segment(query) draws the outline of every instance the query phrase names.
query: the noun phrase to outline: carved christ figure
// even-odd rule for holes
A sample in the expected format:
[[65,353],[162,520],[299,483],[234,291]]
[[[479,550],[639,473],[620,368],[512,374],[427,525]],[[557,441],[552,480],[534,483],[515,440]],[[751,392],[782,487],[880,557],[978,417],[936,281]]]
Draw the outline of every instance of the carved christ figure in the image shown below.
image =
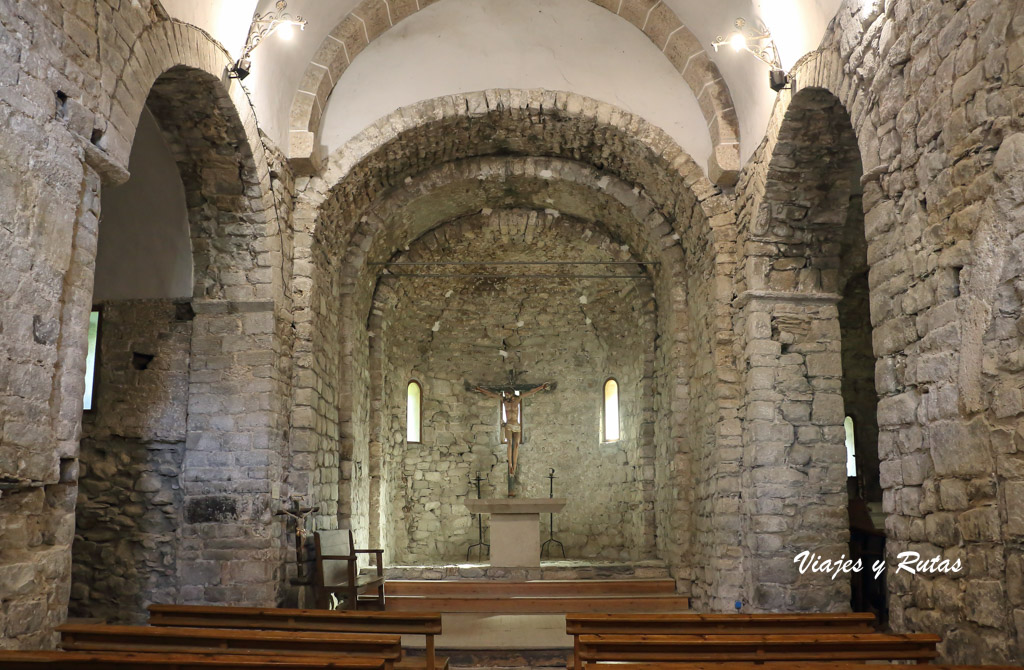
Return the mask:
[[489,397],[500,399],[502,406],[502,433],[505,440],[508,444],[508,458],[509,476],[514,477],[516,473],[518,458],[518,450],[522,434],[521,412],[523,399],[551,387],[551,383],[544,383],[524,392],[518,396],[513,389],[502,390],[499,394],[478,386],[472,389]]

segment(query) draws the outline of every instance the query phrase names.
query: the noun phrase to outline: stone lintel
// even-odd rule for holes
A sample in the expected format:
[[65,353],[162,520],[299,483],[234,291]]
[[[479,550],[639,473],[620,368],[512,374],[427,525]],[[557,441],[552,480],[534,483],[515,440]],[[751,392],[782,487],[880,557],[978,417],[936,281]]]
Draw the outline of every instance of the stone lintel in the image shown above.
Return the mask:
[[796,303],[836,304],[843,298],[839,293],[778,291],[766,290],[748,290],[740,294],[733,302],[734,307],[741,309],[751,302]]

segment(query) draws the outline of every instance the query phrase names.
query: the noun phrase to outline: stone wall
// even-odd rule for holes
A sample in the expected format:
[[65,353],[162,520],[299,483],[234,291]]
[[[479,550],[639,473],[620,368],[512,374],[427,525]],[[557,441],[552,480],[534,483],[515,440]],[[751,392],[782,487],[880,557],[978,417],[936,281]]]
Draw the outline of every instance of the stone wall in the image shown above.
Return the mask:
[[[796,95],[782,94],[762,151],[741,182],[741,224],[757,211],[773,156],[785,145],[783,128],[806,90],[817,88],[833,92],[849,115],[863,162],[863,202],[878,407],[880,478],[886,520],[890,617],[894,630],[939,632],[945,659],[957,662],[1003,662],[1021,658],[1022,607],[1018,534],[1013,510],[1020,505],[1015,433],[1022,410],[1016,399],[1018,337],[1009,326],[1020,312],[1021,299],[1015,288],[1020,229],[1020,118],[1012,110],[1019,108],[1024,69],[1024,21],[1019,3],[979,2],[893,2],[879,3],[848,2],[841,7],[822,48],[793,69]],[[895,572],[899,553],[906,551],[961,561],[961,571],[947,574]],[[808,135],[797,143],[814,147],[821,137]]]
[[[508,383],[508,370],[517,370],[520,383],[558,382],[557,390],[540,393],[524,401],[524,441],[520,449],[518,497],[547,497],[549,489],[548,470],[554,467],[556,495],[570,500],[564,511],[554,517],[556,532],[570,558],[637,560],[652,556],[655,528],[643,523],[643,491],[653,479],[654,467],[641,461],[641,452],[650,450],[653,424],[654,306],[649,279],[536,279],[516,275],[637,275],[638,265],[489,267],[485,261],[629,261],[629,255],[596,226],[555,214],[520,210],[497,210],[447,223],[420,238],[395,262],[442,262],[447,259],[480,260],[482,265],[409,268],[410,272],[509,274],[509,279],[385,278],[395,296],[381,318],[384,358],[384,485],[389,492],[383,516],[392,563],[431,563],[464,560],[466,547],[476,541],[476,528],[462,504],[467,496],[477,497],[469,479],[481,474],[483,497],[506,496],[507,447],[499,443],[498,402],[465,388],[465,383],[496,386]],[[603,383],[612,376],[619,382],[622,439],[603,442],[601,424]],[[420,445],[406,442],[406,388],[413,378],[423,385],[423,433]]]
[[849,583],[812,573],[799,574],[792,558],[805,550],[837,558],[848,553],[847,540],[842,341],[838,307],[846,279],[864,268],[861,217],[849,214],[851,203],[858,204],[860,164],[855,135],[838,99],[824,91],[809,90],[797,93],[781,126],[766,177],[764,194],[759,210],[746,214],[740,223],[740,239],[746,241],[746,270],[737,287],[736,332],[741,333],[746,363],[743,486],[751,494],[746,503],[745,549],[749,558],[745,599],[755,608],[773,611],[782,608],[819,611],[849,609]]
[[185,446],[192,311],[189,305],[165,300],[107,302],[102,307],[94,410],[84,414],[76,520],[76,535],[72,550],[71,615],[138,623],[146,621],[145,606],[154,602],[176,602],[180,592],[178,570],[183,504],[182,472]]
[[[731,201],[695,172],[691,161],[659,131],[608,104],[561,92],[496,90],[425,101],[381,120],[338,152],[322,176],[298,180],[296,220],[313,239],[312,267],[297,268],[298,273],[310,271],[310,291],[297,306],[300,319],[298,348],[306,349],[305,332],[310,333],[310,355],[296,363],[311,370],[322,360],[340,359],[341,351],[330,338],[349,332],[347,318],[356,330],[378,318],[368,303],[378,272],[366,264],[385,261],[437,223],[495,206],[549,209],[606,225],[640,257],[658,260],[654,270],[660,348],[655,363],[653,421],[641,430],[658,435],[659,455],[652,448],[639,456],[650,476],[662,454],[671,462],[666,486],[645,485],[642,515],[646,528],[665,523],[658,545],[682,585],[693,579],[700,556],[690,549],[694,491],[689,463],[694,454],[706,459],[710,494],[724,501],[705,509],[709,534],[701,536],[700,548],[722,557],[707,568],[707,574],[732,578],[739,571],[734,555],[738,540],[735,520],[737,491],[730,488],[729,464],[719,467],[718,457],[734,458],[735,451],[719,453],[714,444],[739,438],[719,408],[720,401],[738,397],[736,374],[721,369],[731,366],[728,278],[736,263],[717,251],[730,249]],[[320,378],[320,371],[298,379],[296,399],[321,398],[338,376]],[[333,315],[327,306],[352,297],[353,317]],[[330,424],[331,402],[308,412]],[[371,402],[382,396],[373,378],[380,364],[371,360]],[[371,511],[385,487],[371,478]],[[371,430],[369,453],[375,454],[381,437]],[[698,403],[690,404],[691,385],[695,385]],[[510,150],[525,157],[509,158],[501,153]],[[722,595],[721,602],[732,605],[731,593]],[[379,462],[370,463],[370,472],[378,472]],[[689,328],[701,329],[697,337],[690,336]],[[721,540],[711,536],[724,528]],[[702,297],[690,304],[690,294]]]
[[[889,538],[891,619],[895,630],[940,632],[946,660],[999,662],[1021,658],[1024,621],[1021,435],[1021,229],[1024,62],[1024,6],[998,0],[846,2],[819,50],[793,68],[793,89],[782,92],[764,144],[745,171],[734,200],[714,187],[662,133],[613,106],[560,91],[491,91],[451,96],[400,110],[350,142],[319,175],[296,183],[300,202],[286,235],[288,181],[273,180],[253,113],[239,85],[219,83],[230,57],[197,30],[169,21],[152,2],[0,2],[0,198],[4,203],[0,265],[14,273],[0,284],[3,357],[0,378],[0,629],[5,647],[51,645],[69,594],[84,357],[101,187],[122,181],[139,113],[159,77],[153,108],[179,161],[189,201],[198,280],[190,346],[186,448],[182,457],[185,519],[177,554],[183,601],[272,603],[282,587],[283,529],[270,517],[276,492],[308,494],[321,505],[321,523],[358,523],[393,492],[371,481],[387,477],[373,422],[387,415],[372,404],[392,394],[365,332],[377,274],[367,270],[434,226],[488,208],[556,209],[584,221],[601,221],[640,258],[658,258],[653,284],[658,307],[652,363],[652,450],[641,449],[643,522],[677,577],[694,578],[697,606],[724,610],[738,597],[754,608],[843,608],[844,584],[796,578],[791,560],[796,548],[842,552],[845,534],[841,423],[854,370],[863,384],[867,362],[843,354],[865,331],[843,330],[844,297],[864,303],[856,272],[844,273],[843,229],[860,199],[865,237],[881,465],[879,478]],[[114,447],[131,460],[115,476],[124,491],[137,485],[154,451],[127,435],[125,443],[86,442],[104,468]],[[904,549],[963,561],[956,575],[894,574],[894,558]],[[103,500],[92,487],[87,466],[82,496]],[[230,564],[224,557],[241,549],[253,559]],[[161,455],[170,470],[179,454],[173,447]],[[128,509],[131,493],[109,500]]]
[[[161,92],[192,102],[181,114],[158,114],[165,130],[177,135],[178,160],[192,163],[189,198],[194,250],[200,252],[202,295],[283,303],[283,262],[275,217],[268,214],[269,173],[254,116],[239,85],[225,87],[220,81],[229,56],[199,30],[169,21],[157,2],[0,2],[0,81],[0,125],[6,133],[0,151],[0,191],[6,204],[0,258],[15,274],[3,284],[0,306],[4,351],[0,390],[0,527],[4,529],[3,566],[10,576],[0,581],[0,629],[4,646],[47,646],[56,642],[51,629],[65,617],[69,593],[84,370],[101,188],[126,181],[128,157],[140,112],[159,76],[178,67]],[[283,447],[282,407],[268,411],[276,432],[270,435],[275,451]],[[252,602],[272,603],[280,583],[272,576],[269,589],[244,593]],[[280,539],[271,539],[274,564],[280,565]],[[265,535],[274,535],[269,518],[259,521]],[[280,344],[270,347],[278,357],[285,351]],[[288,393],[276,390],[279,406]]]

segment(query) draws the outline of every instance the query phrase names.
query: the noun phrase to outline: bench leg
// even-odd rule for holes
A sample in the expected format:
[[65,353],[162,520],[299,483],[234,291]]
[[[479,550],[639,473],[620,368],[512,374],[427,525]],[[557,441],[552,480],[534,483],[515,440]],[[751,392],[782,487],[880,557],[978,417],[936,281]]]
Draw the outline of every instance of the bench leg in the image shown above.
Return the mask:
[[434,635],[427,635],[426,638],[425,650],[426,654],[426,670],[435,670],[435,646]]

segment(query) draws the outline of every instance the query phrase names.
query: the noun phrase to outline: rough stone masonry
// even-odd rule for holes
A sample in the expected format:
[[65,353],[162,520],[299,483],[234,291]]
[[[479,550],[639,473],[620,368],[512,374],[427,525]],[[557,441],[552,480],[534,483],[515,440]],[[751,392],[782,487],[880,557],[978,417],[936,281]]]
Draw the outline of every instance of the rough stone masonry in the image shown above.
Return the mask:
[[[240,85],[221,78],[232,58],[204,32],[173,20],[152,0],[0,0],[0,503],[0,647],[49,647],[68,611],[133,618],[143,604],[159,600],[272,605],[297,601],[286,525],[271,513],[292,495],[320,506],[319,527],[352,526],[360,544],[384,541],[392,560],[446,560],[470,535],[456,508],[476,470],[495,472],[495,434],[485,401],[460,397],[462,377],[487,382],[501,338],[529,376],[553,373],[564,387],[527,405],[529,487],[543,486],[542,460],[579,490],[580,512],[563,520],[567,548],[580,556],[663,560],[697,609],[846,610],[849,584],[795,571],[796,549],[841,553],[848,542],[842,421],[857,412],[869,444],[877,426],[878,477],[865,488],[884,505],[888,558],[906,549],[963,560],[958,575],[887,575],[892,629],[940,633],[945,661],[1006,662],[1024,657],[1024,326],[1024,180],[1024,4],[1002,0],[849,0],[841,5],[821,45],[792,68],[793,87],[780,93],[760,147],[729,192],[714,184],[663,132],[617,106],[570,92],[502,89],[443,96],[397,110],[355,137],[320,166],[290,165],[270,145]],[[108,306],[112,326],[101,364],[98,413],[82,420],[84,358],[103,191],[127,179],[128,158],[142,106],[149,106],[174,154],[186,195],[196,286],[183,303],[126,301]],[[635,260],[640,278],[629,284],[585,282],[528,290],[521,312],[508,308],[514,286],[380,280],[379,262],[490,253],[535,260],[542,257]],[[615,447],[594,440],[599,385],[607,375],[620,379],[627,440]],[[414,374],[424,383],[429,439],[414,448],[400,440],[404,386]],[[623,0],[622,13],[666,25],[653,0]],[[387,13],[375,12],[368,25],[381,34]],[[598,456],[570,460],[565,447]],[[436,481],[446,464],[451,486]]]

